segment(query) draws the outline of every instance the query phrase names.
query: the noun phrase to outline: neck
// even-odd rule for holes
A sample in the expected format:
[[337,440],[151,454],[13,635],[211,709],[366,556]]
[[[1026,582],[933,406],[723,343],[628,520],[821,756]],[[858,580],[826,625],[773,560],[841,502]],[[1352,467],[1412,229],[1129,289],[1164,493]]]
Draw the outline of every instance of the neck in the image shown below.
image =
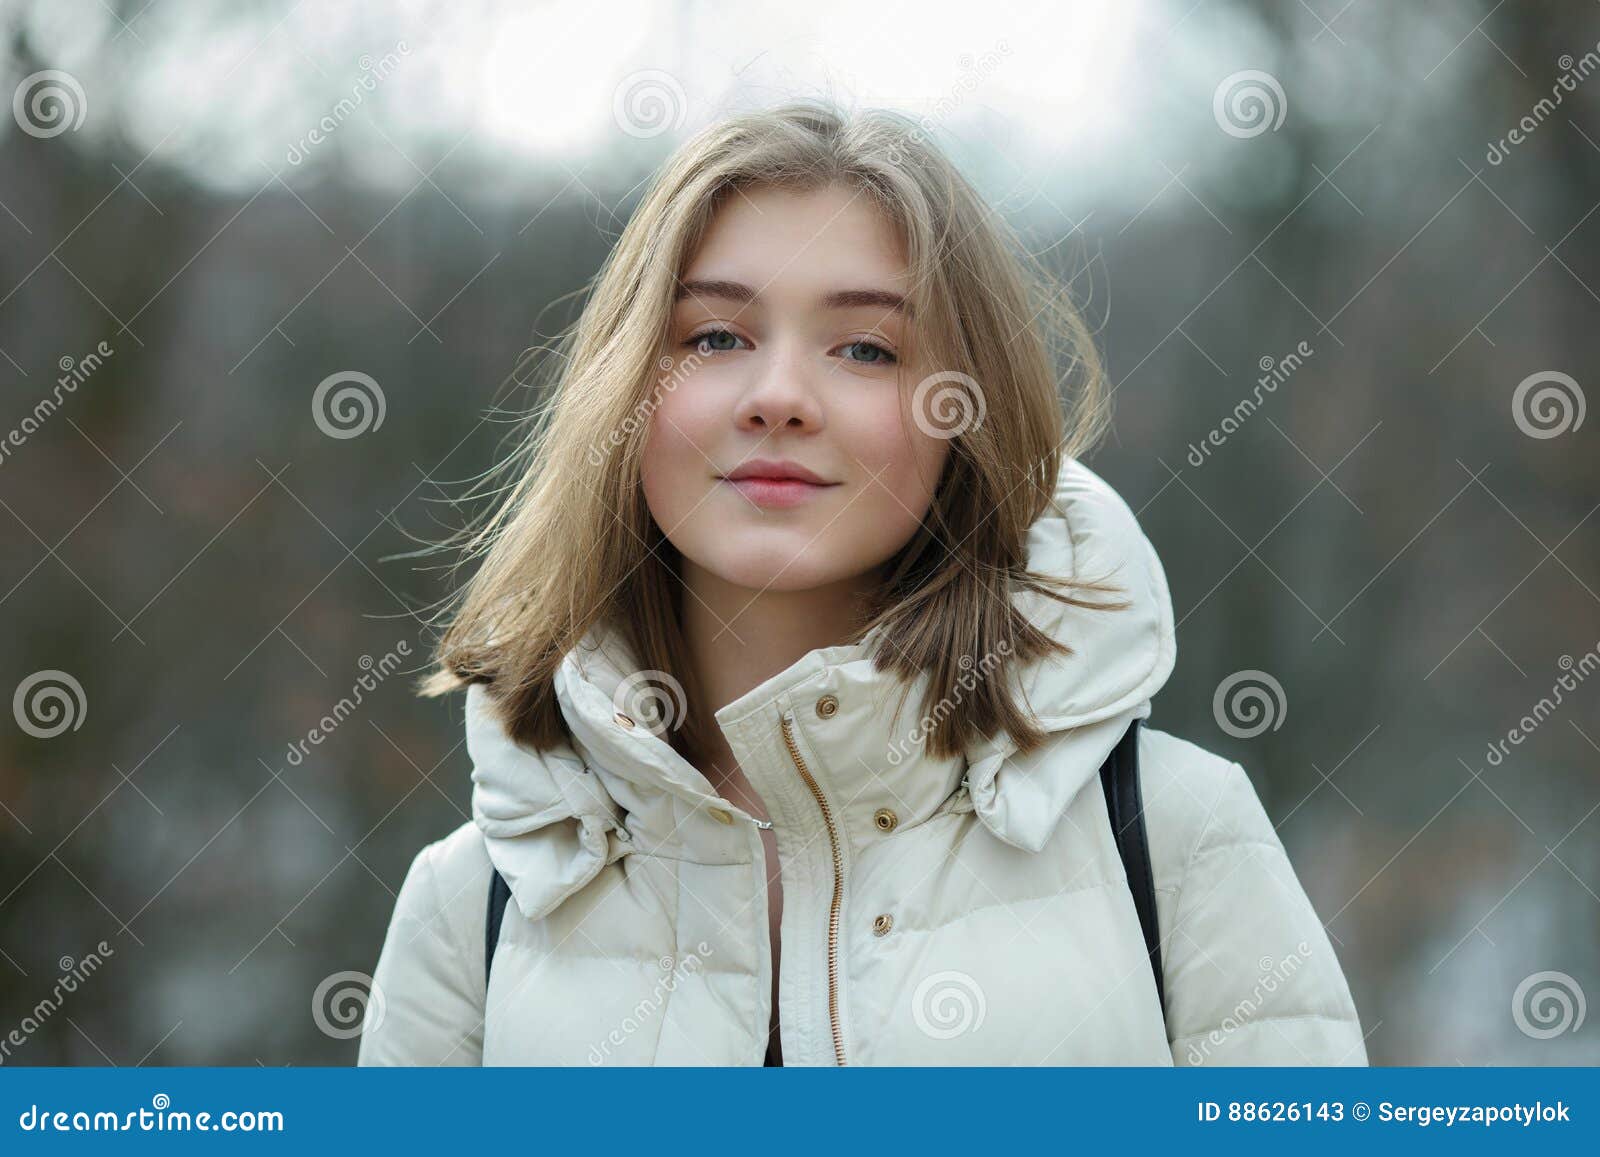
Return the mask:
[[[813,649],[849,642],[862,597],[872,588],[872,573],[801,591],[757,590],[729,583],[684,559],[683,568],[682,629],[689,653],[688,659],[701,692],[701,702],[690,705],[704,724],[703,733],[720,745],[721,735],[712,713],[789,667]],[[701,753],[715,763],[723,763],[726,751]]]

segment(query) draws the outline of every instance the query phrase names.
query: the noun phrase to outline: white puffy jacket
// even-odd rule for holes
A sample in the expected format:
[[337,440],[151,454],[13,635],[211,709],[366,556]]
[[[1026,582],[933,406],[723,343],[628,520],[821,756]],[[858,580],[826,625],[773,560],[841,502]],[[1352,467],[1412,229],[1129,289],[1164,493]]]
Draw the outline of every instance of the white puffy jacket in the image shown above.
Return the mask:
[[[1160,562],[1123,500],[1083,465],[1067,462],[1051,510],[1029,530],[1029,567],[1038,571],[1114,577],[1133,604],[1123,611],[1076,610],[1028,593],[1029,617],[1074,647],[1075,656],[1034,664],[1016,676],[1050,737],[1040,751],[1020,758],[1003,736],[945,760],[903,742],[923,689],[916,686],[898,723],[889,719],[899,690],[865,658],[867,644],[816,649],[714,714],[773,824],[782,876],[780,1027],[785,1065],[1366,1064],[1362,1031],[1337,958],[1242,767],[1185,741],[1142,725],[1138,754],[1164,961],[1164,1017],[1097,776],[1102,761],[1172,672],[1176,646],[1170,598]],[[513,744],[487,711],[481,687],[467,692],[467,744],[474,764],[473,821],[418,853],[403,884],[374,977],[358,1063],[428,1065],[761,1065],[766,1051],[772,989],[765,854],[755,818],[716,796],[706,778],[645,727],[620,717],[612,698],[634,667],[613,634],[596,634],[566,658],[556,684],[571,743],[540,753]],[[485,918],[492,863],[513,892],[485,993]]]

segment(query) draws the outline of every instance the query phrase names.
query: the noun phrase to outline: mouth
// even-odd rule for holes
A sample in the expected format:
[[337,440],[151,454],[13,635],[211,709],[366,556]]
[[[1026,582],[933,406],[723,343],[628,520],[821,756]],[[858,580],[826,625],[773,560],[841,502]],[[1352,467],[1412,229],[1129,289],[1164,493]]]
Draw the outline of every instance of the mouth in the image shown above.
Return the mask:
[[752,460],[719,479],[757,506],[767,508],[789,508],[804,504],[826,490],[840,484],[828,481],[796,463]]
[[772,508],[787,508],[801,505],[835,484],[820,485],[799,480],[752,476],[738,479],[724,478],[724,482],[734,488],[744,497],[758,506]]

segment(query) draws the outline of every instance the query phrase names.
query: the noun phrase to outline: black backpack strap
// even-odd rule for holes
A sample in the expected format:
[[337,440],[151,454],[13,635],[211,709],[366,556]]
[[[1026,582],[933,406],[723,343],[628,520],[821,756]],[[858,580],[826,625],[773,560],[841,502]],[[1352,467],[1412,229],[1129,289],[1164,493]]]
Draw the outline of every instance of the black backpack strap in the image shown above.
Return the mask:
[[510,897],[510,887],[497,870],[493,870],[489,886],[486,928],[485,957],[485,986],[487,990],[495,952],[498,943],[506,905]]
[[1139,781],[1138,745],[1140,720],[1136,718],[1101,767],[1100,776],[1111,824],[1143,933],[1159,999],[1165,1012],[1164,984],[1155,893]]

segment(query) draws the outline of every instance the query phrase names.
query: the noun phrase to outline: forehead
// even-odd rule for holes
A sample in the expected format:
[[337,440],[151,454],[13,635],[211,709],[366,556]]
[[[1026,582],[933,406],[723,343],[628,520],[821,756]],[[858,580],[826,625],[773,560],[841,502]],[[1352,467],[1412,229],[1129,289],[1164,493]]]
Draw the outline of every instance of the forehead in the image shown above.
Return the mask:
[[746,188],[729,194],[718,210],[699,246],[686,265],[684,278],[714,277],[744,280],[777,288],[780,283],[837,284],[845,281],[903,286],[908,279],[904,250],[897,230],[864,192],[840,184],[803,192],[773,187]]

